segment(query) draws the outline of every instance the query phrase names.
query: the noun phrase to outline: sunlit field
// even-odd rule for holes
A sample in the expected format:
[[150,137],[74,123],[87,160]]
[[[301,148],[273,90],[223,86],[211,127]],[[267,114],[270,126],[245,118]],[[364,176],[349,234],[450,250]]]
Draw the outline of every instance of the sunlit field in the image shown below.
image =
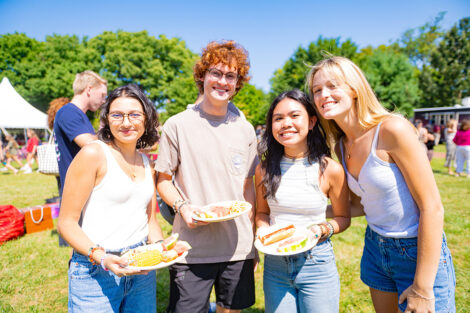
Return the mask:
[[[67,262],[71,252],[71,248],[59,248],[56,229],[23,236],[0,246],[0,312],[66,312],[68,295],[67,280]],[[445,230],[456,270],[457,284],[456,299],[458,312],[469,312],[470,304],[470,272],[470,242],[469,238],[470,222],[470,178],[448,176],[446,170],[443,166],[444,160],[437,157],[431,162],[445,208]],[[364,218],[354,218],[350,228],[342,234],[332,237],[341,281],[341,295],[340,312],[374,312],[367,288],[359,279],[359,267],[363,244],[363,235],[366,223]],[[41,204],[47,199],[58,195],[55,178],[37,173],[12,175],[12,173],[0,172],[0,204],[11,204],[19,208]],[[168,271],[164,269],[157,272],[158,289],[157,294],[158,312],[164,312],[168,301],[169,283]],[[256,304],[243,312],[264,312],[264,298],[262,284],[263,260],[256,271]],[[159,216],[160,224],[166,234],[170,234],[172,228]],[[436,152],[442,152],[444,148],[438,145]]]

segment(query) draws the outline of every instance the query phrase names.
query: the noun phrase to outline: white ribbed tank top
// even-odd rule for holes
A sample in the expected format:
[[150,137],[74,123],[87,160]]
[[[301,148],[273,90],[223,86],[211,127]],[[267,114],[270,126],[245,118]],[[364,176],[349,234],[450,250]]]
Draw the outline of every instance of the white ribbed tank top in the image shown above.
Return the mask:
[[82,228],[86,235],[95,243],[107,249],[117,249],[132,245],[141,241],[148,236],[148,226],[147,205],[151,201],[154,191],[154,184],[148,159],[145,155],[141,155],[145,169],[145,176],[144,180],[136,182],[132,181],[130,177],[126,175],[117,162],[111,152],[109,146],[100,141],[94,141],[94,143],[99,143],[106,157],[107,165],[107,170],[105,175],[100,183],[94,187],[83,211],[83,215]]
[[315,223],[317,224],[326,221],[327,196],[321,191],[319,184],[319,164],[316,162],[310,164],[307,157],[298,159],[291,159],[283,156],[280,165],[282,178],[278,189],[276,193],[276,199],[269,197],[267,200],[270,210],[270,224],[287,223],[291,223],[299,227],[305,227]]

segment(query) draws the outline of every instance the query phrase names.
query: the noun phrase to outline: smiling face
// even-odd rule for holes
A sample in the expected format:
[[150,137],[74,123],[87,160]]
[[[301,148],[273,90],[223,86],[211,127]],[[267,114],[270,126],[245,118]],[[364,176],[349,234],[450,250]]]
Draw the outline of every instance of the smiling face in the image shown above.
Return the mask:
[[322,69],[317,72],[314,77],[312,87],[313,97],[317,110],[324,119],[335,119],[343,117],[352,112],[353,106],[355,99],[354,92],[348,85],[343,82],[340,82],[331,74]]
[[[212,104],[221,103],[227,103],[233,96],[235,92],[237,81],[227,81],[227,74],[230,78],[231,73],[238,75],[236,67],[230,67],[226,65],[220,64],[214,65],[216,66],[211,66],[205,74],[203,79],[204,85],[204,95]],[[218,79],[210,72],[214,70],[218,71],[224,74]]]
[[273,112],[272,123],[272,132],[273,136],[284,148],[285,153],[290,156],[297,156],[308,151],[307,140],[308,131],[313,128],[316,122],[316,116],[309,117],[308,113],[304,106],[299,102],[289,98],[285,98],[278,103]]
[[[134,98],[124,97],[119,97],[112,102],[109,109],[108,120],[110,130],[116,142],[127,143],[137,143],[137,141],[143,134],[145,130],[145,116],[143,108],[140,102]],[[129,114],[134,114],[136,116],[142,114],[141,118],[134,119],[136,118],[129,119]],[[112,118],[115,116],[119,117],[119,115],[123,116],[123,120]]]

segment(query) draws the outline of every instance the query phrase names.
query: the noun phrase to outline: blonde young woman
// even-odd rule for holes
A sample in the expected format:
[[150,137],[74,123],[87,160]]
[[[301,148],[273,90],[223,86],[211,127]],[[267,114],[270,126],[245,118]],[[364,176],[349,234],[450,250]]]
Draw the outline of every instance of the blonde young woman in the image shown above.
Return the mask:
[[351,193],[352,207],[362,209],[368,222],[361,265],[361,279],[369,288],[376,312],[455,312],[455,276],[452,261],[443,230],[443,217],[444,211],[431,167],[413,126],[403,118],[389,112],[380,104],[361,70],[351,60],[340,57],[332,57],[321,61],[312,68],[308,76],[308,87],[321,121],[330,139],[337,145],[335,150],[343,164]]

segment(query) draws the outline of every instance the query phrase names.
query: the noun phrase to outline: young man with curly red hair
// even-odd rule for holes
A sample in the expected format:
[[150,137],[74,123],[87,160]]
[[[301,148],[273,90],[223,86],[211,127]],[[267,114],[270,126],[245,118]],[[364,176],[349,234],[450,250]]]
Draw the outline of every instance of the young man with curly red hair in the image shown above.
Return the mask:
[[[215,285],[217,312],[237,312],[254,304],[255,300],[254,287],[254,278],[255,252],[253,248],[253,211],[231,220],[217,223],[206,223],[195,221],[191,214],[201,206],[227,200],[244,200],[252,203],[253,209],[255,200],[253,178],[258,159],[256,149],[256,137],[253,127],[239,115],[228,109],[229,102],[248,80],[249,63],[247,51],[234,41],[210,42],[194,67],[194,79],[203,98],[200,103],[168,119],[163,128],[160,144],[160,151],[155,168],[158,172],[157,189],[163,200],[173,205],[176,214],[173,226],[173,233],[179,233],[180,239],[188,241],[192,248],[184,261],[170,267],[170,300],[167,312],[208,312],[210,292]],[[174,185],[172,181],[173,174],[175,179]]]

